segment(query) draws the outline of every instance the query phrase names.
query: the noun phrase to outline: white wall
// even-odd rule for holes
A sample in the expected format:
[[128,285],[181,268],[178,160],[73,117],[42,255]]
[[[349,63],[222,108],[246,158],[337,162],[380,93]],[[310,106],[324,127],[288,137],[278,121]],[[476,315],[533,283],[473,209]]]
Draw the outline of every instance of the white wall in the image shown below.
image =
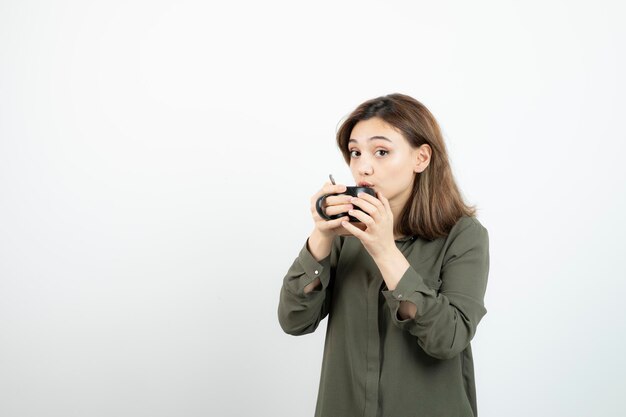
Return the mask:
[[326,321],[310,336],[294,337],[281,333],[276,314],[281,281],[312,228],[308,200],[332,172],[339,183],[354,183],[333,141],[339,121],[363,100],[398,91],[419,99],[434,113],[443,128],[456,178],[468,202],[479,206],[479,219],[490,231],[491,267],[485,315],[473,342],[480,416],[623,416],[626,318],[622,308],[626,284],[623,262],[626,204],[624,151],[626,102],[624,6],[617,1],[300,2],[110,1],[2,1],[0,5],[0,415],[7,417],[44,416],[312,416],[315,405]]

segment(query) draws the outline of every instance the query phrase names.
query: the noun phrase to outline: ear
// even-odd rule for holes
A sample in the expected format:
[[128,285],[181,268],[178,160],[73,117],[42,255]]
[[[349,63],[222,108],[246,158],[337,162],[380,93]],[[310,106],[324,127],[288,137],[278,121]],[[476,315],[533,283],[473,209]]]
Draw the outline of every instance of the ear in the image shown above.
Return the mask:
[[431,159],[432,150],[429,144],[424,144],[414,150],[415,163],[414,168],[414,172],[419,173],[423,172],[429,164]]

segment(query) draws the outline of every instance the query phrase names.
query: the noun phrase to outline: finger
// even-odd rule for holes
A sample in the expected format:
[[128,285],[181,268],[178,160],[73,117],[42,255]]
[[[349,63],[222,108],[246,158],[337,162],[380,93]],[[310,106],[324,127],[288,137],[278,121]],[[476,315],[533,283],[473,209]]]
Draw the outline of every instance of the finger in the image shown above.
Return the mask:
[[362,192],[360,193],[359,193],[358,197],[370,203],[378,208],[382,210],[383,209],[383,205],[381,201],[375,197],[367,193]]
[[330,206],[333,205],[345,204],[349,204],[352,197],[353,196],[342,194],[341,195],[331,196],[327,197],[325,200],[326,205]]
[[[337,233],[341,236],[347,236],[345,235],[351,236],[352,234],[344,228],[342,224],[340,224],[340,229]],[[355,222],[353,223],[351,222],[349,223],[360,230],[364,230],[368,227],[366,225],[360,222]]]
[[324,193],[340,193],[346,191],[346,186],[342,184],[334,184],[334,185],[328,182],[327,182],[322,189]]
[[373,217],[377,216],[380,210],[375,206],[369,202],[364,200],[364,199],[358,197],[354,197],[354,198],[350,200],[352,204],[359,207],[360,208],[364,211],[369,214]]
[[350,204],[346,204],[348,205],[341,205],[329,206],[324,209],[325,213],[330,216],[330,215],[334,215],[342,213],[346,213],[350,210],[354,208],[354,206]]
[[328,181],[326,181],[323,186],[317,193],[317,194],[315,195],[320,196],[329,192],[328,191],[332,184]]
[[346,216],[345,216],[332,220],[327,221],[326,224],[329,229],[337,228],[342,226],[342,222],[344,221],[348,221],[349,218]]
[[350,223],[346,221],[342,221],[341,224],[345,229],[351,233],[351,234],[360,239],[364,238],[366,235],[366,233],[360,229]]
[[325,194],[325,191],[326,187],[331,183],[327,181],[322,188],[317,191],[311,198],[310,200],[312,205],[314,205],[319,198],[320,197],[324,194]]
[[392,214],[390,204],[387,198],[383,196],[382,192],[378,191],[377,196],[378,194],[378,198],[382,203],[384,207],[387,212],[388,213]]
[[359,220],[363,223],[369,226],[370,225],[375,223],[375,221],[368,215],[362,211],[358,210],[350,210],[348,213]]
[[[326,194],[339,194],[346,191],[346,186],[342,184],[337,184],[333,185],[331,182],[326,182],[322,188],[316,193],[311,197],[311,204],[316,204],[317,200],[321,197]],[[328,196],[323,203],[328,204]]]

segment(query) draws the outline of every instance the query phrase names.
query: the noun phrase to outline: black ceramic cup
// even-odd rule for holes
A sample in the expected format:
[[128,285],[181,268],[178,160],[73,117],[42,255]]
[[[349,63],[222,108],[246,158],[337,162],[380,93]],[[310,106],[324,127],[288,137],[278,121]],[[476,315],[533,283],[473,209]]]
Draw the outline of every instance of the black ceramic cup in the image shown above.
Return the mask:
[[[326,194],[322,196],[317,200],[316,205],[316,209],[321,218],[328,220],[332,220],[344,216],[348,213],[341,213],[334,215],[328,216],[324,211],[323,204],[325,199],[330,196],[343,195],[349,195],[357,198],[359,193],[364,192],[376,198],[376,193],[374,189],[370,187],[351,186],[347,186],[345,192],[340,193]],[[360,222],[360,220],[355,217],[348,215],[350,222]],[[355,205],[353,209],[363,211],[362,209]]]

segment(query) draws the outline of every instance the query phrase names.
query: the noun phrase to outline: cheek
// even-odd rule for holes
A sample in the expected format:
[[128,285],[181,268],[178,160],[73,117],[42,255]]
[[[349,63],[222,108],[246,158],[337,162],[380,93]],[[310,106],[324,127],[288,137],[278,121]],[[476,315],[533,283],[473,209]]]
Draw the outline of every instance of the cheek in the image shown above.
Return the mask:
[[389,169],[387,173],[392,180],[397,183],[399,187],[403,188],[411,184],[414,177],[414,173],[412,169],[411,162],[404,158],[400,158],[389,165]]
[[387,172],[390,175],[392,175],[398,179],[406,177],[409,164],[404,158],[394,158],[389,161]]

